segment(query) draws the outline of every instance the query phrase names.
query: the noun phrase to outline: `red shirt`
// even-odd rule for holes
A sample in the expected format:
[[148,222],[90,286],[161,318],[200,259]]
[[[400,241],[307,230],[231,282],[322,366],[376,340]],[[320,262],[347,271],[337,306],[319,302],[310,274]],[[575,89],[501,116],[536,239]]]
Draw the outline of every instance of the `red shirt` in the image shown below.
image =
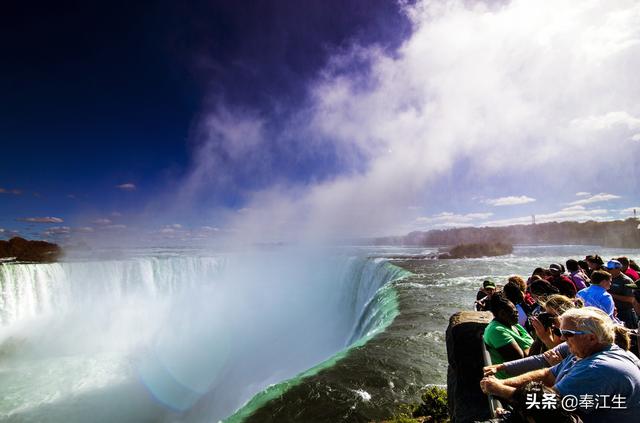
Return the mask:
[[570,298],[574,298],[576,296],[577,290],[574,283],[567,277],[563,275],[559,275],[556,277],[551,276],[547,279],[551,285],[557,288],[560,292],[560,294],[564,295]]
[[640,275],[633,269],[629,267],[624,273],[625,274],[635,281],[639,279],[640,277]]

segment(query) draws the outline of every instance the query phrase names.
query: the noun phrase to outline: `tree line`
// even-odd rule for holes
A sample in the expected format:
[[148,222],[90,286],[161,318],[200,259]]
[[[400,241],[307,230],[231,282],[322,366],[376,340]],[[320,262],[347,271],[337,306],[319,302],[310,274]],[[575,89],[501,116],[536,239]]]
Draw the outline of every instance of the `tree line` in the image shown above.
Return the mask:
[[640,248],[640,221],[634,217],[624,220],[601,222],[592,221],[582,222],[557,222],[499,227],[471,227],[424,231],[415,231],[403,236],[396,236],[376,238],[373,242],[377,245],[432,246],[455,245],[465,243],[494,243],[499,242],[511,244],[553,244],[568,245],[572,244],[593,245],[616,248]]

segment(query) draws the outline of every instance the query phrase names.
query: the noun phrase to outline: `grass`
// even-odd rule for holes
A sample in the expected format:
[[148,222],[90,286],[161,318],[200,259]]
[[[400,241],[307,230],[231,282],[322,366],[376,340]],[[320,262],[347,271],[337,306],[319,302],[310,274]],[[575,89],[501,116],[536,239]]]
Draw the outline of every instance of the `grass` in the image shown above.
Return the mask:
[[400,407],[398,413],[391,419],[384,423],[422,423],[426,422],[441,423],[447,423],[450,421],[448,413],[447,400],[447,393],[445,388],[434,386],[430,386],[425,389],[421,395],[421,404],[405,404]]

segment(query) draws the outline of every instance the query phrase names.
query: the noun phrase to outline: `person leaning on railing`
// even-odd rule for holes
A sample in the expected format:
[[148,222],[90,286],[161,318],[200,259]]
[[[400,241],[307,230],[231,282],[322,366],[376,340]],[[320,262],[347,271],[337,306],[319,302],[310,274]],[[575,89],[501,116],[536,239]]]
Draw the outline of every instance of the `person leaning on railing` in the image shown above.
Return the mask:
[[[492,363],[497,364],[507,361],[522,358],[528,355],[529,348],[534,341],[522,326],[518,324],[518,312],[514,304],[505,297],[503,293],[499,292],[493,295],[490,301],[491,308],[494,318],[485,329],[483,336],[483,340],[490,355]],[[507,377],[507,375],[499,372],[496,377]]]

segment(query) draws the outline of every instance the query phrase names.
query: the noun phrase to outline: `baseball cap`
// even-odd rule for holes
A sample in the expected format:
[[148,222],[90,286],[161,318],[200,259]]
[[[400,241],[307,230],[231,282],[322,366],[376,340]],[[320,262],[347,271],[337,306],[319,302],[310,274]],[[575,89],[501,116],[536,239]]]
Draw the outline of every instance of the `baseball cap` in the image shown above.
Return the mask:
[[483,283],[483,288],[491,288],[495,289],[496,287],[495,283],[493,281],[489,280],[484,280]]
[[617,260],[611,260],[609,261],[608,261],[606,266],[608,270],[609,269],[618,269],[622,268],[622,264]]
[[562,268],[560,264],[554,263],[549,266],[549,270],[562,273]]

